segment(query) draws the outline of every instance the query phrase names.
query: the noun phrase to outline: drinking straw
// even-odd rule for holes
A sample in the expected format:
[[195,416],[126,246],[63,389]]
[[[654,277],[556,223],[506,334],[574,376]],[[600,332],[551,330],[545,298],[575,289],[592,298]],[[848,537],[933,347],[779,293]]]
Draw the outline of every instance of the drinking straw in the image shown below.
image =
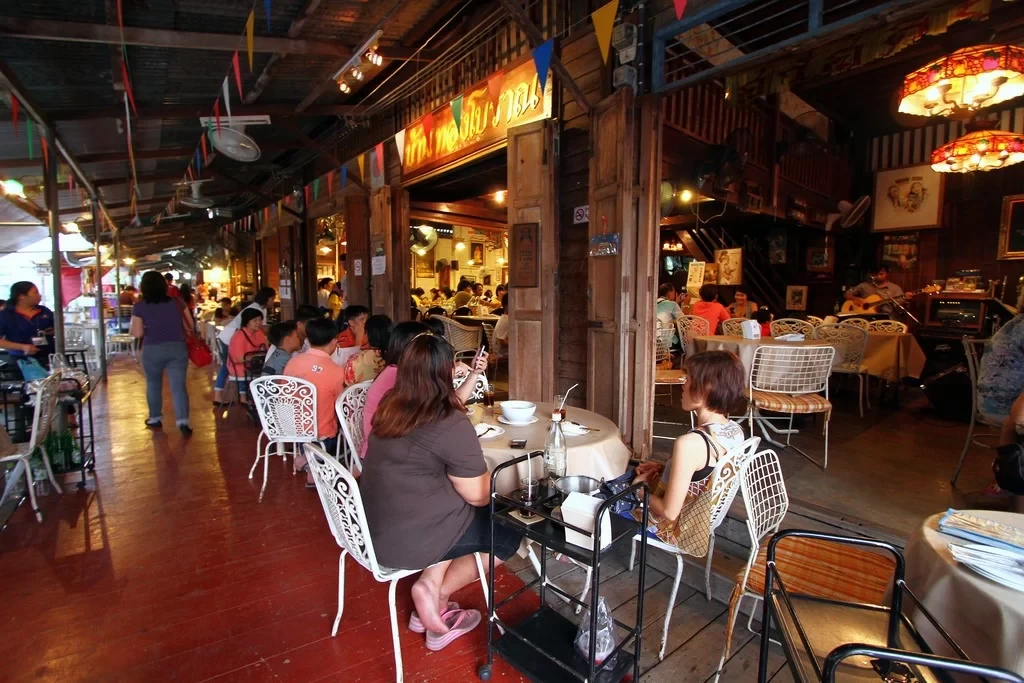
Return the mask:
[[565,392],[562,399],[561,405],[559,406],[559,410],[562,410],[570,392],[579,386],[579,383],[576,383]]

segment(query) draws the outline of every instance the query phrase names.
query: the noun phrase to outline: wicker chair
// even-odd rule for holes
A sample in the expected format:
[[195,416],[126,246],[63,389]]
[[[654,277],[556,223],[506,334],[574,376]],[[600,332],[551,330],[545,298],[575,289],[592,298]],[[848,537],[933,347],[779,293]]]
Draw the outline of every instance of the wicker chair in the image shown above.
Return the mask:
[[863,364],[868,336],[868,332],[851,325],[833,324],[824,324],[815,329],[814,338],[827,343],[835,349],[840,361],[833,366],[833,373],[850,374],[858,376],[859,392],[859,404],[860,416],[863,417],[865,401],[870,409],[869,392],[865,392],[865,388],[868,378],[868,368]]
[[891,320],[876,320],[869,323],[867,331],[870,332],[897,333],[904,334],[908,332],[908,326],[903,322]]
[[870,323],[866,318],[853,317],[855,318],[847,318],[842,320],[839,324],[851,326],[868,331]]
[[469,351],[474,353],[481,345],[483,334],[482,328],[478,327],[471,327],[464,325],[445,317],[437,316],[431,316],[441,321],[444,326],[444,336],[452,346],[456,355],[460,353]]
[[728,320],[722,322],[722,333],[724,336],[735,337],[743,337],[743,331],[742,326],[745,319],[739,318],[736,318]]
[[771,335],[774,338],[789,334],[803,334],[807,339],[812,336],[814,329],[814,325],[806,321],[793,318],[784,318],[770,322]]

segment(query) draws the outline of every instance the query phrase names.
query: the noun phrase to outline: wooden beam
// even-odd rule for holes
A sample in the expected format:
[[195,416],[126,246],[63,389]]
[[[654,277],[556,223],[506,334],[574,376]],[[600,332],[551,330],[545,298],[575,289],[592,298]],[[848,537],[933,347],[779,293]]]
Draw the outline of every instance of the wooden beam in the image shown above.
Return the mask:
[[[181,171],[170,171],[138,175],[138,181],[140,185],[157,182],[172,181],[180,181],[183,175]],[[125,177],[118,177],[101,178],[94,181],[95,187],[112,187],[126,185],[127,181]],[[204,173],[202,179],[209,179],[217,176],[217,173],[211,169],[204,169]]]
[[[410,211],[424,211],[448,214],[453,217],[472,217],[492,221],[507,227],[507,212],[488,209],[484,207],[458,202],[438,202],[410,201]],[[447,222],[455,222],[453,219]]]
[[[553,52],[551,60],[551,67],[564,87],[568,89],[573,98],[584,112],[588,114],[591,112],[591,106],[582,90],[569,73],[557,53]],[[524,10],[513,0],[500,0],[501,4],[520,27],[527,35],[532,47],[536,47],[544,42],[543,34],[532,22]]]
[[410,207],[409,215],[410,219],[450,224],[455,222],[457,225],[495,232],[507,232],[508,228],[507,224],[491,220],[460,215],[456,216],[452,214],[419,209]]
[[[269,83],[278,64],[288,56],[284,54],[275,52],[268,60],[253,86],[243,98],[243,103],[248,105],[256,101]],[[292,21],[287,32],[287,38],[292,39],[298,39],[305,25],[319,7],[322,0],[307,0],[305,7],[299,12]]]
[[[339,168],[344,164],[338,157],[311,138],[299,127],[289,123],[283,123],[282,127],[290,132],[306,147],[328,161],[332,168]],[[348,173],[348,180],[365,191],[369,191],[368,187],[364,183],[364,178],[355,178],[352,173]]]
[[[251,193],[270,204],[274,204],[284,197],[275,198],[266,194],[259,189],[249,186],[241,180],[222,170],[220,176],[246,191]],[[298,218],[302,218],[302,214],[296,211],[290,207],[282,204],[282,209],[293,216]]]
[[[32,40],[120,45],[122,39],[121,32],[117,26],[79,22],[7,17],[0,17],[0,36]],[[128,45],[176,49],[233,52],[239,50],[239,34],[224,34],[154,29],[126,26],[123,30],[124,43]],[[331,41],[302,40],[255,35],[253,48],[255,52],[306,55],[337,58],[343,58],[351,54],[353,47]],[[408,48],[381,45],[378,51],[384,59],[396,60],[409,59],[413,55]],[[426,61],[436,56],[421,54],[417,58]]]
[[[171,194],[167,194],[137,200],[137,205],[141,206],[161,204],[169,201],[177,195]],[[243,194],[245,192],[253,192],[256,190],[247,186],[245,190],[239,189],[221,191],[206,193],[203,195],[211,198]],[[106,209],[111,210],[130,207],[130,201],[126,201],[107,204]],[[59,213],[64,214],[81,213],[82,209],[79,207],[70,209],[62,209]]]
[[[275,118],[306,118],[361,115],[365,113],[365,107],[352,105],[328,105],[313,107],[301,112],[296,112],[293,104],[266,104],[251,106],[234,106],[231,113],[236,116],[252,116],[265,115]],[[165,120],[195,119],[212,116],[211,105],[182,105],[142,106],[138,107],[138,118]],[[124,107],[112,107],[95,109],[86,108],[54,112],[52,118],[56,121],[71,121],[97,119],[116,119],[124,117]]]

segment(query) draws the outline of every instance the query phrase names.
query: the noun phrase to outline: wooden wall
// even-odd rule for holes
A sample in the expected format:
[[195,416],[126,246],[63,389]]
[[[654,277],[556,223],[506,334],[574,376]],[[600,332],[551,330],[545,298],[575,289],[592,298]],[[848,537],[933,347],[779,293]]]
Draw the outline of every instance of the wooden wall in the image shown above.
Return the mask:
[[[560,312],[557,351],[557,390],[562,391],[577,383],[581,384],[570,397],[570,403],[583,406],[587,395],[588,254],[589,250],[588,224],[573,224],[573,208],[589,204],[590,131],[591,119],[563,88],[562,94],[563,113],[560,137],[560,176],[558,180],[558,217],[560,228],[560,254],[558,272]],[[592,106],[601,100],[610,90],[596,39],[592,31],[576,35],[561,45],[562,60]]]

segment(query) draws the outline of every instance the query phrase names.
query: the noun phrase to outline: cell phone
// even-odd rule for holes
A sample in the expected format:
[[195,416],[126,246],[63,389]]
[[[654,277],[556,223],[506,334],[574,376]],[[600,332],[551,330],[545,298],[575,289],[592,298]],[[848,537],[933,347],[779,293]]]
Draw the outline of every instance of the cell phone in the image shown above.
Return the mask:
[[473,366],[475,367],[477,360],[481,357],[485,350],[483,345],[481,345],[476,352],[476,353],[473,360]]
[[527,439],[512,439],[509,443],[510,448],[517,449],[525,449],[527,443]]

